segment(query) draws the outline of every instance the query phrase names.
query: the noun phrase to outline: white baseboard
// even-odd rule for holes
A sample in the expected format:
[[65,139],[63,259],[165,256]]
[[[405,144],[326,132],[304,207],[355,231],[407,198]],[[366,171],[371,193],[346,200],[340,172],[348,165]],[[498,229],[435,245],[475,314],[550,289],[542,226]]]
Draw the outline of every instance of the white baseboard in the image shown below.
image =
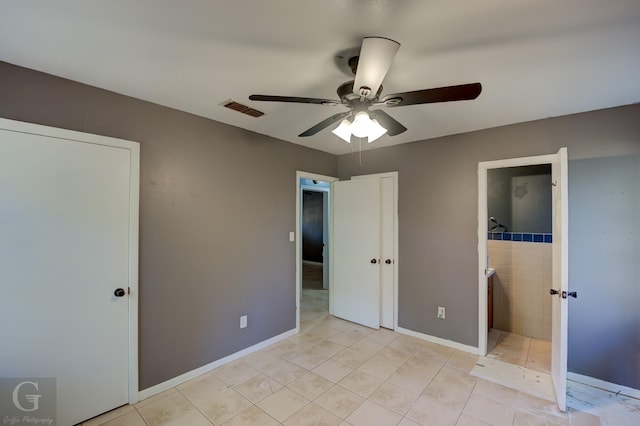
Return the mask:
[[479,348],[463,344],[453,341],[429,335],[411,330],[400,327],[396,327],[395,331],[407,335],[438,344],[467,352],[474,354],[479,354]]
[[636,399],[640,399],[640,390],[621,385],[616,384],[595,378],[578,374],[577,373],[567,372],[567,379],[576,382],[596,388],[604,390],[612,393],[629,397]]
[[299,330],[293,329],[261,342],[218,360],[198,368],[190,371],[168,380],[143,390],[139,391],[138,395],[139,401],[141,401],[152,396],[181,384],[189,380],[235,360],[269,346],[296,334]]

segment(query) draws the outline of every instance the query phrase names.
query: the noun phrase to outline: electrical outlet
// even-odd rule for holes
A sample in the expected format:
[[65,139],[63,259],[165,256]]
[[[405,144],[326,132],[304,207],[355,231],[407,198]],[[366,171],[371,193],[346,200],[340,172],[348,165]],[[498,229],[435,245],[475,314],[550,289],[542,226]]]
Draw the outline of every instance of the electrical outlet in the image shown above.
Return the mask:
[[439,306],[438,309],[437,318],[440,319],[445,319],[445,307],[443,307]]
[[247,326],[247,315],[244,315],[240,317],[240,328],[246,328]]

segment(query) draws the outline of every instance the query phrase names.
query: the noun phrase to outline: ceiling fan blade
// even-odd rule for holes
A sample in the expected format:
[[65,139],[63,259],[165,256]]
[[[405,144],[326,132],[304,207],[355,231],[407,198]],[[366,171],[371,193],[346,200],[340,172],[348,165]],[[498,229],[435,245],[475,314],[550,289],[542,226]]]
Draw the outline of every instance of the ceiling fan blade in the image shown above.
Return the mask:
[[389,107],[393,107],[420,104],[455,101],[466,100],[471,100],[477,98],[481,92],[482,88],[481,83],[466,84],[429,89],[386,95],[375,104],[384,104]]
[[351,111],[344,112],[335,114],[312,127],[297,136],[300,137],[306,137],[314,135],[325,128],[337,122],[342,120],[351,114]]
[[366,37],[363,40],[359,56],[358,63],[353,90],[355,94],[362,95],[360,89],[364,87],[369,90],[365,97],[372,100],[376,95],[381,84],[390,67],[393,60],[400,46],[398,42],[387,38],[379,37]]
[[249,99],[255,101],[267,101],[278,102],[301,103],[313,104],[326,105],[330,105],[332,106],[341,104],[341,102],[337,100],[315,98],[297,97],[286,96],[268,95],[264,95],[254,94],[249,96]]
[[390,136],[394,136],[404,132],[408,129],[385,112],[381,110],[375,110],[371,111],[375,118],[379,123],[383,127],[387,129],[387,134]]

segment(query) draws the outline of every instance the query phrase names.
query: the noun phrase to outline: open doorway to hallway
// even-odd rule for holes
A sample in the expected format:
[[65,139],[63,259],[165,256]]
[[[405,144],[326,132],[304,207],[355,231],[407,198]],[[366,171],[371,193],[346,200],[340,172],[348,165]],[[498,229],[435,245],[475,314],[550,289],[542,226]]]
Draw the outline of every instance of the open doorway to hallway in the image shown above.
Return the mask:
[[297,323],[298,329],[302,326],[311,324],[329,315],[329,277],[330,266],[329,261],[330,213],[330,185],[336,178],[302,172],[298,172],[296,176],[297,201],[296,205],[297,229],[297,263],[296,272],[298,311]]

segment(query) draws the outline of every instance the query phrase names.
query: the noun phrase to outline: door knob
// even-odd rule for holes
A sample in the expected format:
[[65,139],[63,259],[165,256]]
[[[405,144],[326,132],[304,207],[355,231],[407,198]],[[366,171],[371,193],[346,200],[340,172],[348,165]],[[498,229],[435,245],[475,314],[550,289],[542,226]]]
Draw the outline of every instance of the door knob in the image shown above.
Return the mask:
[[391,264],[392,263],[391,259],[386,259],[385,262],[387,264]]
[[121,288],[117,288],[114,292],[114,295],[117,297],[122,297],[126,294],[125,290]]
[[372,258],[370,262],[373,264],[376,264],[377,263],[377,259],[373,258],[373,260]]
[[560,295],[560,292],[559,291],[554,289],[550,289],[549,292],[550,295]]

